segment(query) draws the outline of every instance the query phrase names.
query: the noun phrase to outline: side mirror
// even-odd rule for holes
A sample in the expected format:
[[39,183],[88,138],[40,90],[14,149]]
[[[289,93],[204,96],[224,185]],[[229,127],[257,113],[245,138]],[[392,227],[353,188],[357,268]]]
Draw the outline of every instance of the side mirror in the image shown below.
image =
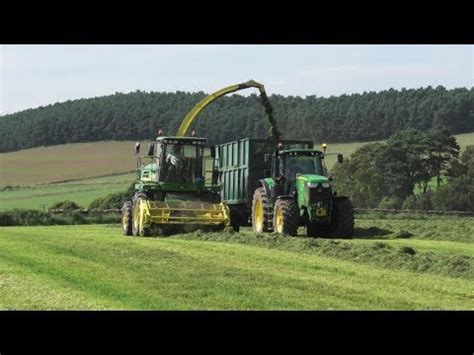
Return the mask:
[[153,156],[154,154],[154,145],[153,143],[149,143],[148,146],[148,156]]
[[343,156],[342,154],[338,154],[337,157],[337,162],[341,164],[343,163]]
[[140,150],[140,144],[138,141],[135,145],[135,155],[139,154]]
[[272,154],[264,154],[264,162],[268,162],[271,161]]

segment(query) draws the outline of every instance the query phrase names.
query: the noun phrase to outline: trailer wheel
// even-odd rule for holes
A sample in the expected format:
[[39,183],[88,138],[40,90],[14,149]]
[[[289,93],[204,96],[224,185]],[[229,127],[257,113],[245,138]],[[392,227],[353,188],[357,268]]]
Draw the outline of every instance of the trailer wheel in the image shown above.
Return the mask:
[[230,225],[235,232],[239,232],[240,231],[241,219],[240,213],[234,207],[230,207]]
[[253,198],[252,207],[252,224],[253,232],[258,233],[263,233],[269,231],[269,220],[268,205],[269,203],[268,198],[263,187],[260,187],[255,190]]
[[287,234],[293,236],[297,235],[299,213],[297,202],[293,199],[277,199],[274,206],[273,221],[274,231],[281,234]]
[[132,234],[132,224],[133,206],[131,201],[127,201],[123,204],[122,209],[122,221],[123,235],[127,236],[131,236]]

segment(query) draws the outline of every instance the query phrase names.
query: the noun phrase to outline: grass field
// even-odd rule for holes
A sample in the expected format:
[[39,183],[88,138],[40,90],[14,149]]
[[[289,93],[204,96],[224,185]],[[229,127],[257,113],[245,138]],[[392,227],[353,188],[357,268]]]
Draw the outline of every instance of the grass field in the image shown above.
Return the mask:
[[[381,220],[361,219],[356,221],[356,238],[350,241],[311,239],[299,237],[255,236],[246,229],[241,233],[212,234],[199,232],[164,238],[131,238],[122,236],[119,226],[102,226],[0,227],[0,309],[470,309],[474,309],[473,241],[474,219],[451,218],[442,220],[413,220],[409,226],[402,220],[393,219]],[[397,231],[406,230],[414,234],[410,239],[396,239]],[[403,252],[411,247],[417,254]],[[447,223],[446,231],[439,229]]]
[[127,173],[112,176],[86,179],[64,183],[39,185],[12,190],[0,192],[0,210],[16,208],[41,209],[50,207],[53,203],[66,200],[71,200],[83,207],[87,207],[94,199],[105,196],[110,193],[122,192],[135,180],[135,173]]
[[0,187],[8,185],[15,186],[21,186],[81,179],[106,175],[129,172],[137,168],[134,156],[134,142],[128,142],[109,141],[107,142],[79,143],[36,148],[0,154]]

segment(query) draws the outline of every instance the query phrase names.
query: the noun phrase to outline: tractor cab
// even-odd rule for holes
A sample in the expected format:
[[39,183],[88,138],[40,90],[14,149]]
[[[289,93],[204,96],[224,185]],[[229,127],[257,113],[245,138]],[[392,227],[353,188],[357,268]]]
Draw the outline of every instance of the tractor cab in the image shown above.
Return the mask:
[[275,171],[279,177],[284,177],[290,180],[294,180],[301,175],[318,175],[322,176],[326,175],[326,170],[324,165],[322,152],[315,150],[304,149],[306,150],[287,150],[279,151],[276,160],[276,167]]

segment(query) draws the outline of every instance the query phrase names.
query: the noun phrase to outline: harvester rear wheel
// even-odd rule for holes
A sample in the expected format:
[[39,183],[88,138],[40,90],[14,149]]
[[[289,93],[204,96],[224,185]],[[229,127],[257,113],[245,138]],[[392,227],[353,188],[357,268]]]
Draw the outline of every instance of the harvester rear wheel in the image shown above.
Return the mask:
[[299,213],[298,206],[294,199],[277,199],[274,206],[273,221],[274,231],[278,233],[294,236],[298,235],[297,234]]
[[131,201],[127,201],[123,204],[122,209],[122,219],[123,235],[127,236],[131,236],[132,234],[132,226],[133,206]]
[[253,198],[252,209],[252,224],[253,232],[258,233],[263,233],[269,231],[269,216],[267,207],[269,203],[264,187],[260,187],[255,190]]

